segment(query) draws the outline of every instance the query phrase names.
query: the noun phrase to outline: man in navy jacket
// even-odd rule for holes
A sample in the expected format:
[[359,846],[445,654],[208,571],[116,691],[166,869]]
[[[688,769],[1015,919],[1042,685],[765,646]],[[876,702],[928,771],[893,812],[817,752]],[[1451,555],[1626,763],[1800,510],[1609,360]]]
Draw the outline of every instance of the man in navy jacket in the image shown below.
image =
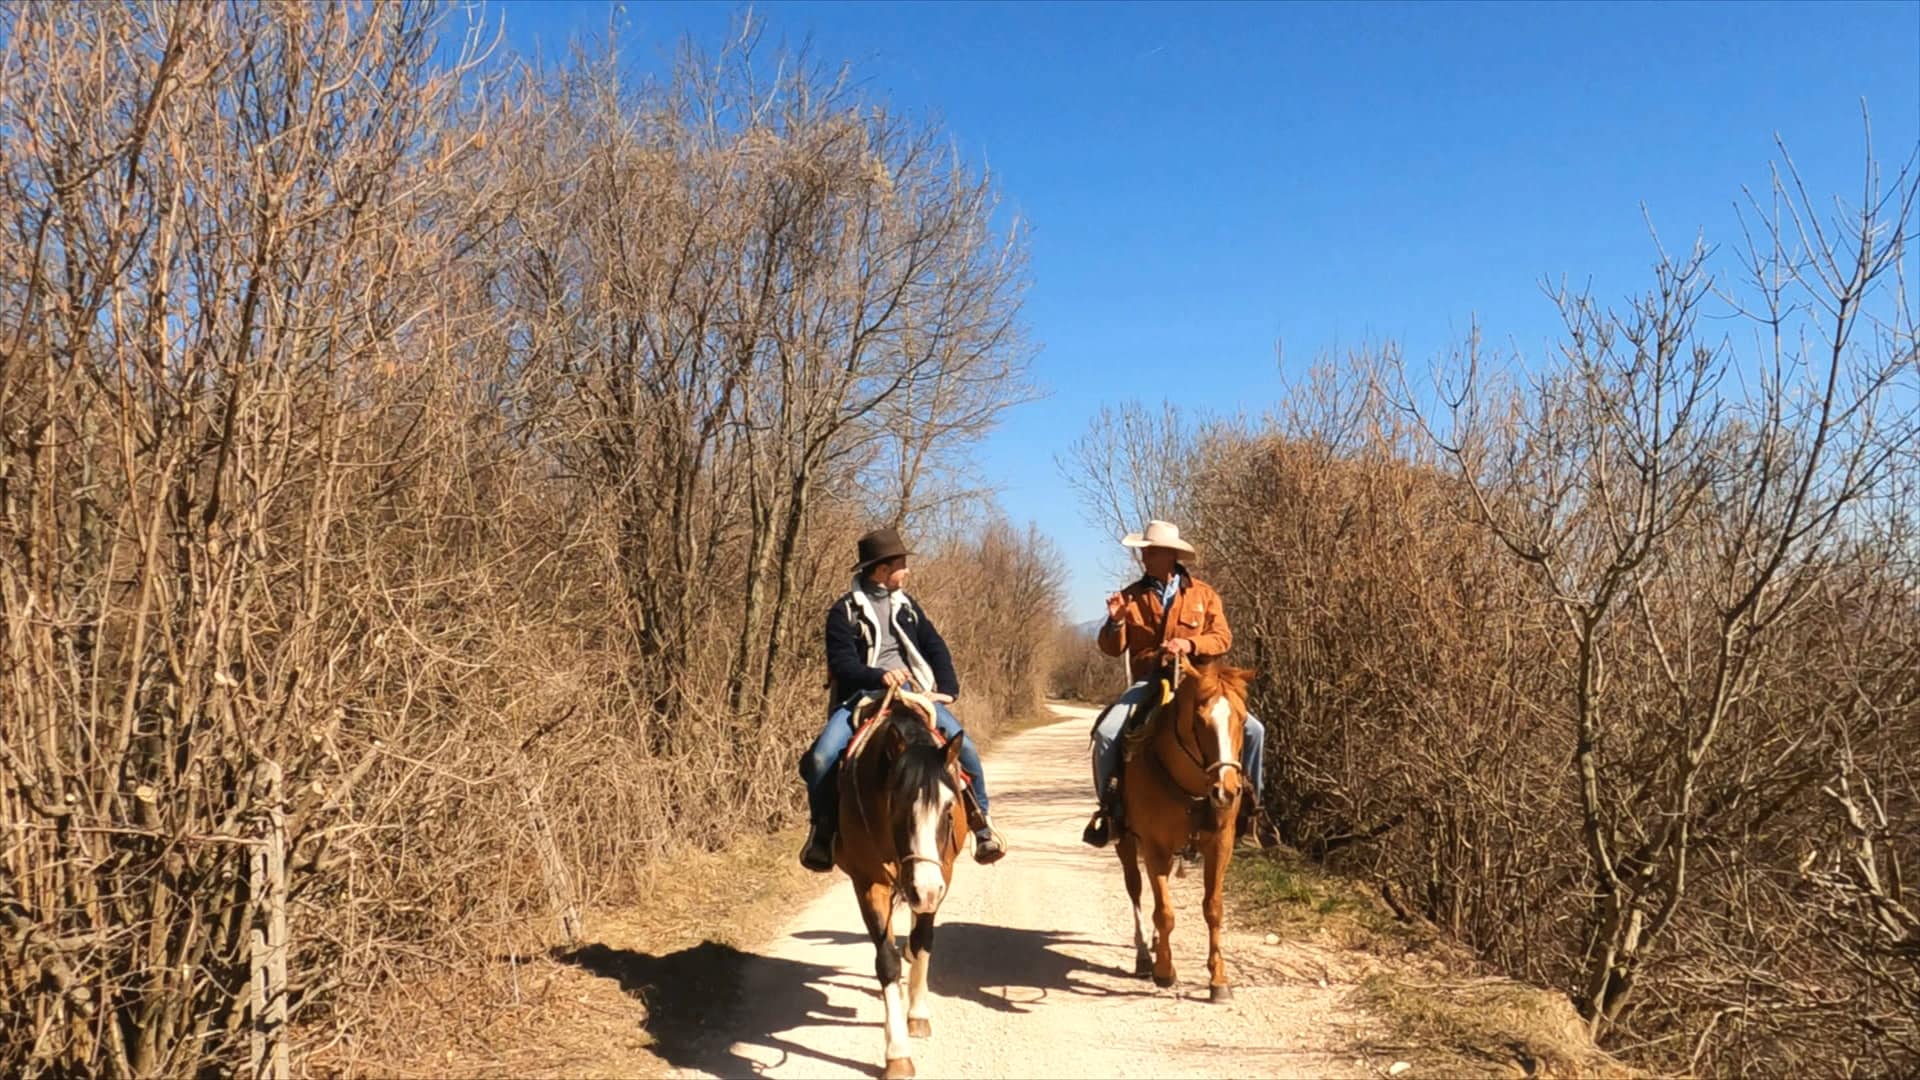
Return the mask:
[[853,587],[827,610],[825,640],[831,710],[826,726],[800,761],[800,772],[807,785],[812,826],[800,860],[807,868],[823,873],[832,869],[832,843],[838,820],[836,766],[854,734],[852,711],[862,693],[904,686],[929,694],[935,702],[937,725],[944,737],[962,737],[960,763],[970,782],[969,823],[975,833],[975,860],[986,865],[1001,858],[1006,850],[987,817],[989,802],[977,749],[945,705],[957,698],[959,687],[947,646],[921,607],[904,592],[909,552],[894,529],[883,528],[861,537]]

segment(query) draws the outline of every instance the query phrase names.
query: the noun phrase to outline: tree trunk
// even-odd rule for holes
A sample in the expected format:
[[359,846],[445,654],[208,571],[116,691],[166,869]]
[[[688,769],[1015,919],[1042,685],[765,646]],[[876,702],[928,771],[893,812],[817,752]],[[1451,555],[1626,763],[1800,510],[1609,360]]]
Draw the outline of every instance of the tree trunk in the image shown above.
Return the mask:
[[793,477],[778,553],[778,580],[765,653],[765,667],[762,680],[762,698],[771,696],[778,673],[779,654],[794,585],[800,535],[810,495],[810,477],[804,468]]

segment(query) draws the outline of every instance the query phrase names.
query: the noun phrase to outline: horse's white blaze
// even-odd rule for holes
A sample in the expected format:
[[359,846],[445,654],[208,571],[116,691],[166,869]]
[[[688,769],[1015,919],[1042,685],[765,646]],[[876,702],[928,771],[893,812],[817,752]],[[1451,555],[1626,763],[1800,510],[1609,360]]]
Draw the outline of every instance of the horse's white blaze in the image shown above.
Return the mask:
[[886,1046],[885,1056],[889,1061],[911,1057],[901,984],[897,980],[888,982],[882,990],[885,1007]]
[[937,799],[920,798],[915,801],[913,816],[912,854],[923,857],[909,863],[907,871],[909,882],[912,887],[913,909],[921,914],[936,910],[946,885],[939,861],[929,862],[924,859],[938,860],[941,854],[940,831],[947,821],[951,805],[951,797],[943,785]]
[[1219,756],[1218,760],[1222,762],[1232,762],[1236,760],[1232,752],[1230,731],[1231,709],[1229,702],[1224,696],[1216,700],[1209,712],[1211,724],[1218,741]]

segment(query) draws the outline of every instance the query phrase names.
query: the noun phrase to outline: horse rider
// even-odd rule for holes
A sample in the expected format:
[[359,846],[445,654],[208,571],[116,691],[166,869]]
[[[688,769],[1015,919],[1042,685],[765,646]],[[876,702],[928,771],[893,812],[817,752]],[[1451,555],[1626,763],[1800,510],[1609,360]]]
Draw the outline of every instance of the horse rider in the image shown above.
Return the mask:
[[833,841],[838,822],[837,765],[855,733],[851,713],[865,693],[903,687],[925,691],[934,702],[938,732],[946,738],[961,736],[960,764],[969,782],[968,823],[975,839],[974,858],[980,864],[991,864],[1005,855],[1007,849],[988,819],[989,799],[977,750],[946,705],[956,699],[960,689],[947,646],[922,607],[904,591],[910,554],[895,529],[881,527],[860,538],[852,588],[828,609],[825,624],[825,652],[828,666],[830,713],[825,727],[799,763],[807,788],[812,826],[799,860],[810,870],[826,872],[833,868]]
[[[1098,848],[1108,844],[1119,807],[1114,786],[1120,763],[1122,727],[1135,706],[1146,698],[1156,674],[1182,656],[1198,662],[1220,657],[1231,648],[1232,636],[1221,599],[1212,587],[1194,577],[1179,557],[1198,554],[1171,523],[1153,519],[1143,532],[1124,536],[1122,545],[1139,550],[1144,576],[1107,600],[1108,617],[1097,638],[1100,649],[1109,656],[1128,655],[1130,686],[1098,719],[1091,742],[1097,809],[1083,833],[1083,841]],[[1252,797],[1242,799],[1239,823],[1242,831],[1260,802],[1265,726],[1249,712],[1246,720],[1241,763]]]

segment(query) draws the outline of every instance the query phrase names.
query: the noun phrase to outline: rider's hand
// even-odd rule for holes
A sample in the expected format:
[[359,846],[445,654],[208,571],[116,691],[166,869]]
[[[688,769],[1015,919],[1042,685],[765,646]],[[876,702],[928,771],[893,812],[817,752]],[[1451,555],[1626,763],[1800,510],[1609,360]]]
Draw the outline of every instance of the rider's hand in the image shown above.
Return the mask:
[[910,671],[904,667],[887,671],[884,675],[885,685],[890,689],[898,688],[911,680],[912,676]]
[[1163,655],[1168,658],[1191,655],[1193,648],[1193,643],[1190,639],[1176,638],[1169,640],[1163,644],[1162,649]]
[[1109,621],[1119,621],[1125,610],[1126,604],[1123,594],[1115,593],[1107,598],[1107,608]]

